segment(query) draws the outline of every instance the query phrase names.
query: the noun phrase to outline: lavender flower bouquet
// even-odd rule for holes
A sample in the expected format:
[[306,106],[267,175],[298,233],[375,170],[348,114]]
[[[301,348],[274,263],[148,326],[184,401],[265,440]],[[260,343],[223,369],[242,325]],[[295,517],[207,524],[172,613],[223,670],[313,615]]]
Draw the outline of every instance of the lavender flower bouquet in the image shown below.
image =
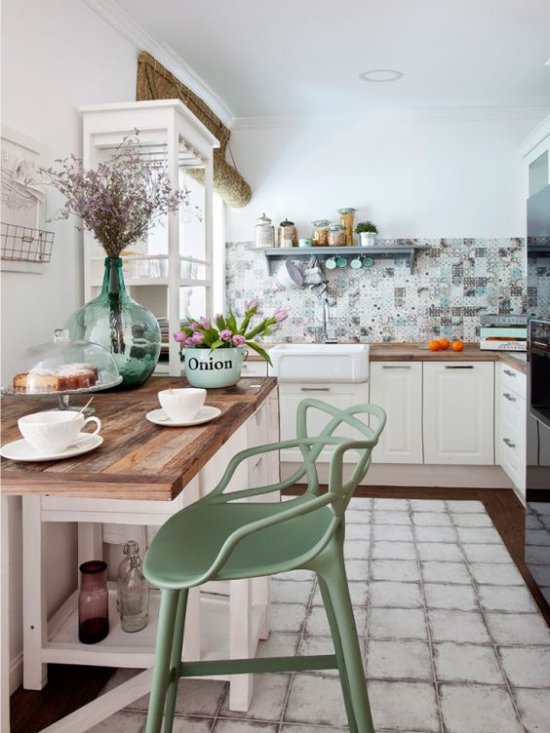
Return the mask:
[[55,160],[61,167],[40,169],[46,180],[66,198],[64,206],[54,218],[67,219],[72,214],[80,217],[84,228],[92,232],[109,257],[116,258],[128,246],[143,238],[162,216],[177,209],[182,204],[189,206],[189,190],[173,191],[163,167],[158,161],[143,158],[139,151],[139,134],[136,129],[134,136],[125,138],[109,160],[98,164],[95,170],[85,169],[81,159],[73,155],[67,158]]

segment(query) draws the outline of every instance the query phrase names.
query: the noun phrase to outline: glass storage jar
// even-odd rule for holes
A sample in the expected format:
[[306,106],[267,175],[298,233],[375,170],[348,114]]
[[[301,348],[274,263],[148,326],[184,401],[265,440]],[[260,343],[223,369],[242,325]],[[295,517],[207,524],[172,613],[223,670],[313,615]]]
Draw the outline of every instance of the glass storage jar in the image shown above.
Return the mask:
[[313,246],[327,246],[328,244],[329,224],[331,223],[327,220],[314,220],[313,223],[313,229],[312,236]]
[[346,233],[344,227],[340,224],[331,224],[329,228],[328,237],[328,242],[329,246],[346,246]]
[[280,223],[278,230],[278,245],[281,247],[293,247],[298,245],[298,236],[296,227],[293,222],[286,219]]
[[274,228],[271,220],[264,212],[261,217],[259,217],[255,226],[255,241],[256,247],[275,247],[274,236]]
[[345,230],[345,237],[347,246],[353,246],[353,239],[354,221],[356,209],[350,207],[348,208],[344,208],[337,210],[340,215],[340,221],[343,226]]

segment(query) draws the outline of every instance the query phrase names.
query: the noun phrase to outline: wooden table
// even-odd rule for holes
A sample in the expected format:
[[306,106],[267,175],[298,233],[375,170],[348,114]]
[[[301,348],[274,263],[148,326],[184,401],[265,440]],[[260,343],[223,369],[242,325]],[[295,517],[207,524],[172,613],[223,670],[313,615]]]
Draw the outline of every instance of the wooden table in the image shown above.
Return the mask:
[[[46,681],[47,663],[55,662],[150,668],[155,627],[152,621],[144,631],[129,635],[118,633],[91,647],[68,640],[67,626],[74,627],[76,591],[52,620],[46,621],[43,599],[42,524],[46,521],[70,521],[79,523],[78,563],[102,556],[102,523],[155,526],[163,523],[170,515],[213,488],[231,456],[245,446],[276,440],[276,379],[242,379],[232,388],[210,390],[205,403],[222,409],[221,417],[203,425],[184,428],[163,428],[144,419],[147,412],[158,407],[157,391],[186,384],[181,378],[153,377],[143,387],[133,391],[96,393],[92,404],[102,423],[103,445],[81,456],[54,462],[18,462],[2,459],[3,485],[3,519],[9,495],[23,496],[23,577],[24,687],[41,690]],[[116,689],[116,697],[107,692],[99,705],[94,702],[50,728],[54,731],[82,732],[148,691],[149,669]],[[238,638],[229,640],[229,656],[243,656],[242,645],[251,645],[250,633],[265,637],[268,630],[268,606],[262,617],[244,624],[242,614],[252,610],[253,598],[266,600],[267,585],[253,591],[249,581],[235,581],[230,593],[230,602],[241,619],[233,631]],[[17,417],[30,412],[55,408],[56,400],[47,397],[31,398],[12,396],[2,398],[2,444],[18,439]],[[198,638],[199,604],[198,591],[190,609],[190,630],[197,624],[194,635],[186,635],[184,651],[187,658],[197,658],[201,652]],[[239,488],[250,483],[252,471],[266,471],[271,480],[278,466],[246,467],[235,478]],[[251,682],[233,696],[234,709],[246,709],[250,700]],[[7,522],[3,525],[3,590],[8,588]],[[3,673],[9,666],[9,645],[3,645]],[[7,677],[3,678],[4,711],[7,707]],[[119,647],[126,640],[142,649]],[[61,642],[52,644],[50,636],[57,634]],[[74,403],[85,403],[84,395]],[[4,608],[3,630],[7,622]]]

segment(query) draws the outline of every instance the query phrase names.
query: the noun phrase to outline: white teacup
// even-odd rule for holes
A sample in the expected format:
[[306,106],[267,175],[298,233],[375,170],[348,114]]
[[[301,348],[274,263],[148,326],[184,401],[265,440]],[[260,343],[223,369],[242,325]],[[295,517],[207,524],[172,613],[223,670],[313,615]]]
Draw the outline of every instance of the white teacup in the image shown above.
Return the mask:
[[98,433],[101,428],[101,420],[94,416],[85,418],[83,414],[72,411],[44,411],[22,416],[18,421],[19,430],[28,443],[40,454],[49,454],[60,453],[76,441],[84,426],[92,422],[97,426],[90,435]]
[[206,389],[191,387],[171,389],[158,391],[158,398],[162,408],[169,418],[174,422],[190,422],[197,416],[204,404],[207,394]]

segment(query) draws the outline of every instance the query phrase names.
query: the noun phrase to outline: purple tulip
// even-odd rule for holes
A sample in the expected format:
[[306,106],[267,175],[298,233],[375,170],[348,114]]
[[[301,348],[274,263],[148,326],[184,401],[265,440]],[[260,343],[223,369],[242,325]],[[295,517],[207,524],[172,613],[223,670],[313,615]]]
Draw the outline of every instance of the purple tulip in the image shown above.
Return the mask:
[[173,333],[173,337],[176,341],[180,343],[184,343],[186,341],[187,337],[185,333],[181,331]]
[[230,341],[232,337],[232,333],[229,329],[225,329],[220,332],[220,338],[224,341]]
[[200,327],[199,323],[195,322],[196,321],[191,321],[189,325],[189,327],[193,332],[197,332],[198,331]]
[[274,313],[273,316],[277,322],[281,322],[286,319],[287,319],[289,314],[286,310],[282,308],[278,308]]
[[200,325],[203,329],[207,330],[211,328],[210,321],[209,319],[205,317],[201,317],[199,320]]
[[232,340],[233,344],[237,347],[243,346],[245,344],[246,340],[244,336],[239,334],[237,334],[233,336]]
[[258,299],[254,298],[254,299],[245,302],[245,307],[246,311],[252,310],[253,309],[257,309],[259,305],[259,303]]
[[193,343],[193,345],[200,345],[203,341],[203,336],[200,332],[196,332],[192,335],[191,339]]
[[195,341],[194,343],[193,337],[188,337],[183,342],[185,346],[189,346],[190,347],[195,346]]

